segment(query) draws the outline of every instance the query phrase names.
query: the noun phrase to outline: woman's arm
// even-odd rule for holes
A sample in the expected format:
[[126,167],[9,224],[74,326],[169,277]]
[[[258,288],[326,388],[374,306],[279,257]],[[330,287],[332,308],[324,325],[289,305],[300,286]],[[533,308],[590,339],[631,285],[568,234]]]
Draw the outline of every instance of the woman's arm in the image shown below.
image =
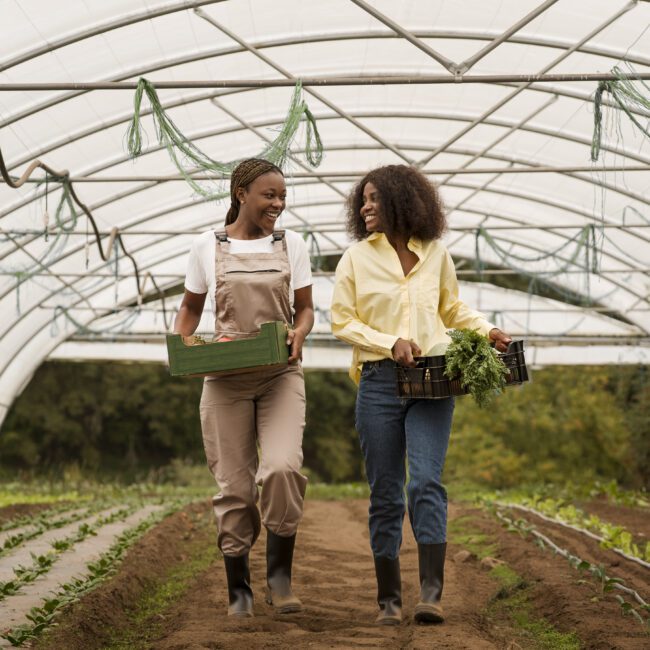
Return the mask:
[[510,336],[495,327],[479,312],[470,309],[459,297],[459,291],[455,267],[449,252],[445,249],[443,262],[441,268],[439,305],[439,312],[445,327],[461,329],[466,328],[477,330],[494,342],[496,349],[504,353],[512,340]]
[[184,336],[191,336],[199,325],[207,293],[199,294],[191,292],[186,289],[185,290],[181,305],[176,317],[174,324],[174,333],[180,334]]
[[334,336],[348,343],[363,349],[384,355],[389,358],[393,356],[393,349],[399,337],[378,331],[360,320],[356,308],[356,288],[353,268],[347,251],[337,266],[335,283],[331,308],[331,326]]
[[294,291],[294,327],[288,332],[287,341],[287,345],[291,346],[291,350],[288,362],[295,363],[302,358],[302,347],[307,336],[313,327],[314,321],[314,312],[312,294],[312,286],[310,285]]

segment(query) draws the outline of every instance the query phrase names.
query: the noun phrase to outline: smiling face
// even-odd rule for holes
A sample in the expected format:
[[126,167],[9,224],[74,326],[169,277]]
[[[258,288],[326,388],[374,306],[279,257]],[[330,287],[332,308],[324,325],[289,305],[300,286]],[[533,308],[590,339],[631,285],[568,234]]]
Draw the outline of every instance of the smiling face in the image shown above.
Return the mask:
[[360,211],[361,218],[364,220],[367,232],[382,232],[381,209],[379,194],[377,189],[372,182],[367,182],[364,187],[363,192],[363,202]]
[[269,172],[259,176],[249,184],[247,188],[238,188],[237,197],[240,203],[239,218],[243,218],[254,228],[265,234],[269,234],[273,231],[276,221],[286,206],[286,185],[283,175],[277,172]]

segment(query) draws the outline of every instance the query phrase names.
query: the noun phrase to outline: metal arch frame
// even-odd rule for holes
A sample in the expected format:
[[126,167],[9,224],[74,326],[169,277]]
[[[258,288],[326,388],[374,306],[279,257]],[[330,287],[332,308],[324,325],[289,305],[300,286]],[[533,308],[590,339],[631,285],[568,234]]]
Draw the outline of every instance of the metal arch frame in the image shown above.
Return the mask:
[[546,0],[540,5],[521,19],[513,24],[473,56],[460,63],[449,60],[422,41],[409,31],[363,0],[349,0],[381,22],[439,63],[453,75],[462,75],[482,58],[495,49],[517,31],[533,20],[557,2],[559,0]]
[[[330,34],[308,37],[263,41],[247,44],[257,50],[287,45],[292,45],[333,40],[344,40],[370,38],[391,38],[396,36],[387,33],[357,33],[348,34]],[[245,46],[238,48],[223,48],[188,56],[177,57],[163,62],[156,61],[153,66],[132,70],[129,74],[113,78],[117,80],[137,76],[176,65],[232,54],[240,53],[247,50]],[[513,37],[509,42],[545,47],[555,47],[561,49],[572,48],[576,51],[607,57],[615,56],[622,57],[625,52],[583,45],[577,46],[547,39]],[[49,100],[40,108],[31,108],[0,123],[0,127],[5,126],[57,104],[85,93],[87,91],[80,91],[66,94],[66,96]],[[439,32],[435,31],[418,32],[418,38],[446,38],[483,40],[486,38],[473,33],[453,32],[444,30]],[[650,65],[650,60],[632,56],[628,60],[645,65]],[[193,8],[191,4],[184,7]],[[132,21],[125,24],[132,24]]]
[[[485,111],[471,124],[462,129],[442,144],[436,147],[433,151],[418,162],[417,166],[423,168],[433,159],[465,135],[474,128],[528,88],[532,85],[528,83],[516,87],[511,93],[502,98]],[[636,0],[631,0],[605,21],[601,23],[576,43],[543,67],[539,74],[544,74],[566,59],[580,47],[596,36],[637,5]]]
[[127,26],[168,14],[195,8],[201,6],[220,3],[228,0],[182,0],[179,4],[168,5],[159,9],[149,10],[136,14],[128,14],[124,17],[112,20],[96,26],[91,29],[80,30],[56,41],[49,41],[44,45],[17,56],[5,62],[0,62],[0,72],[4,71],[23,63],[71,44]]
[[[170,260],[177,257],[181,253],[174,253],[174,254],[165,258],[156,261],[143,268],[151,269],[152,267]],[[97,287],[90,296],[91,297],[97,294],[105,291],[109,289],[113,283],[108,281],[100,287]],[[97,316],[91,316],[83,323],[86,325],[93,322],[98,319],[110,314],[110,310],[106,310],[108,313]],[[13,362],[9,361],[4,367],[0,369],[0,373],[1,375],[4,371]],[[646,331],[643,326],[639,325],[637,322],[632,325],[635,326],[642,331]],[[47,300],[52,296],[57,294],[53,292],[43,300]],[[38,331],[42,330],[42,324],[38,323]],[[30,312],[40,307],[40,305],[30,309]],[[169,285],[173,286],[177,282],[171,281]],[[51,322],[52,319],[50,319],[44,322]],[[73,304],[71,308],[75,308]],[[165,287],[168,287],[166,283]]]
[[[537,204],[544,204],[549,205],[559,210],[572,212],[586,219],[590,217],[589,213],[578,209],[570,204],[558,202],[550,201],[548,199],[540,200],[541,197],[528,193],[498,190],[488,190],[499,195],[505,194]],[[94,206],[94,209],[101,207],[136,193],[140,191],[144,191],[156,185],[156,183],[147,183],[131,190],[117,194],[110,199],[102,201],[101,203]],[[457,183],[452,185],[466,189],[476,189],[476,185]],[[621,229],[633,236],[644,241],[649,241],[639,233],[626,231],[623,227]],[[503,156],[498,156],[493,154],[485,158],[497,159],[510,161],[513,159]],[[475,152],[462,150],[457,152],[466,155],[471,155]],[[580,176],[574,176],[577,180],[581,180],[585,182],[590,182],[590,180]],[[335,147],[335,149],[350,150],[349,146],[343,147]],[[114,164],[119,164],[120,161],[107,164],[107,168]],[[33,236],[30,242],[39,237]],[[11,252],[7,252],[3,257],[11,254]],[[541,225],[536,228],[543,228]]]
[[[186,8],[187,5],[184,5],[186,6],[182,8]],[[557,93],[560,94],[562,93]],[[92,321],[91,320],[91,322],[92,322]]]
[[[85,321],[85,325],[87,325],[97,320],[97,319],[92,318],[92,317]],[[63,336],[62,335],[56,343],[56,345],[59,345],[60,343],[66,339],[67,338]],[[15,396],[15,394],[19,389],[18,385],[17,387],[13,389],[13,393]],[[30,371],[29,368],[27,373],[25,373],[26,376],[30,374],[31,370]],[[49,346],[48,350],[49,348],[53,349],[56,347],[54,346]],[[85,319],[81,319],[79,320],[83,320]],[[13,364],[9,364],[7,365],[11,365]]]
[[[53,289],[48,295],[39,297],[38,302],[33,305],[11,323],[10,327],[0,334],[0,343],[9,332],[13,331],[15,325],[33,312],[41,308],[41,303],[47,301],[59,292]],[[113,279],[108,279],[103,283],[99,283],[93,287],[92,291],[84,295],[84,298],[72,303],[70,306],[73,307],[79,303],[105,291],[111,288],[114,283]],[[147,270],[176,258],[185,253],[185,251],[181,252],[175,252],[171,255],[151,262],[141,267]],[[132,251],[136,254],[161,242],[167,241],[168,237],[164,237],[153,242],[149,242]],[[625,290],[628,294],[637,295],[624,285],[610,278],[605,278],[606,281]],[[545,249],[528,245],[519,244],[526,248],[541,252]],[[178,283],[173,280],[169,282],[160,284],[163,289]],[[122,303],[131,302],[133,301],[135,294],[129,294],[130,298],[121,300]],[[109,314],[104,314],[88,319],[89,322]],[[42,323],[35,324],[36,331],[42,330]],[[0,368],[0,375],[1,375],[11,362]],[[125,282],[130,278],[127,276],[122,276],[120,282]],[[640,329],[645,331],[644,327],[638,323],[633,323]],[[31,334],[25,333],[26,338],[30,338]],[[49,320],[45,322],[51,322],[51,318]],[[104,266],[104,263],[98,266]],[[105,310],[109,313],[111,310]],[[561,255],[559,259],[563,259]]]
[[[319,101],[335,112],[376,141],[389,149],[396,155],[400,157],[408,164],[413,164],[412,160],[389,142],[373,131],[359,122],[352,116],[337,105],[329,100],[313,88],[304,87],[304,92],[314,97]],[[298,81],[298,79],[289,71],[258,50],[253,46],[223,25],[198,8],[193,11],[200,17],[216,28],[243,47],[254,56],[290,80]]]
[[[7,168],[10,170],[62,147],[94,135],[107,128],[111,128],[130,121],[132,116],[130,113],[108,122],[103,122],[100,126],[88,128],[78,132],[73,136],[53,142],[27,156],[8,163]],[[219,98],[242,92],[247,92],[251,89],[243,90],[239,89],[235,91],[203,94],[194,98],[177,100],[161,104],[167,110],[202,101],[214,101]],[[382,112],[379,114],[373,114],[368,112],[356,113],[355,116],[364,117],[403,117],[423,119],[455,119],[451,117],[446,118],[432,113],[411,112],[400,114]],[[532,90],[551,93],[554,97],[563,96],[578,100],[587,98],[578,96],[568,95],[545,88],[536,88]],[[556,137],[561,140],[566,140],[586,143],[586,140],[575,140],[551,131],[539,131],[540,134]],[[603,150],[634,159],[639,159],[625,151],[621,151],[605,144]],[[504,120],[490,119],[483,123],[492,126],[506,126],[511,129],[516,123],[500,123]],[[146,116],[151,115],[151,109],[141,110],[140,116]],[[333,116],[320,116],[319,120],[337,119]],[[640,111],[631,110],[634,114],[643,115]],[[516,130],[526,130],[518,126]],[[261,124],[258,126],[264,126],[269,123]]]
[[[89,30],[81,30],[63,38],[17,56],[4,63],[0,62],[0,72],[7,70],[15,66],[71,44],[127,26],[164,15],[181,11],[193,9],[203,6],[220,3],[227,0],[185,0],[180,4],[166,6],[161,9],[149,10],[136,15],[130,14],[126,17],[104,23]],[[514,32],[510,33],[515,26],[518,30],[525,25],[521,21],[501,34],[464,35],[457,37],[456,32],[447,30],[443,32],[419,31],[407,32],[416,42],[415,44],[431,56],[430,49],[419,39],[426,38],[460,38],[492,41],[477,54],[487,53],[488,48],[493,49],[495,42],[502,43],[507,38],[507,42],[563,48],[567,47],[559,41],[546,38],[540,40],[534,37],[523,38],[514,36]],[[582,49],[582,45],[577,51],[599,53],[597,48],[590,47]],[[540,8],[546,9],[554,0],[548,0]],[[534,18],[539,14],[534,10],[524,20],[529,17]],[[636,0],[628,3],[632,9],[637,4]],[[397,34],[397,36],[405,37],[405,34]],[[467,64],[469,60],[462,63]]]
[[[34,201],[38,200],[41,196],[37,195],[31,198],[25,199],[11,208],[0,213],[0,217],[6,216],[25,206]],[[237,128],[235,129],[227,128],[212,132],[196,135],[194,139],[200,139],[204,137],[213,137],[216,135],[228,134],[242,129]],[[117,164],[122,163],[129,158],[125,156],[112,161],[110,161],[101,167],[92,169],[89,173],[96,173]],[[530,164],[526,161],[519,161],[515,158],[502,155],[484,155],[485,158],[490,159],[502,160],[508,162],[521,162],[524,164]],[[448,116],[436,114],[426,114],[423,116],[427,118],[459,120],[457,115]],[[644,199],[627,192],[622,191],[620,188],[610,187],[616,193],[629,195],[632,199],[640,201],[642,203],[648,203]],[[561,172],[565,176],[593,184],[592,180],[583,176],[566,172]],[[101,207],[129,195],[129,193],[118,193],[113,197],[112,201],[105,201],[98,205]],[[364,145],[347,145],[343,147],[332,147],[331,150],[348,150],[352,148],[368,148]],[[526,199],[538,203],[553,204],[548,199],[542,200],[531,195]],[[469,156],[475,155],[476,151],[454,150],[458,153]],[[565,211],[569,209],[571,204],[554,204],[557,208]],[[156,185],[158,183],[151,183],[134,189],[137,191],[147,189]],[[530,130],[548,135],[545,130],[535,129],[531,127],[523,127],[522,130]],[[398,114],[397,117],[422,117],[419,115],[410,114]],[[161,147],[154,147],[146,153],[152,153],[161,149]],[[634,155],[629,156],[636,159],[641,158],[640,162],[649,163],[641,157]],[[427,151],[429,149],[425,147],[410,146],[414,149],[422,148]],[[12,253],[9,251],[0,256],[1,259]],[[573,138],[580,142],[580,138]],[[476,190],[476,186],[468,186],[472,187]],[[565,139],[570,139],[568,138],[565,133]],[[587,216],[584,212],[582,216]],[[503,124],[497,124],[499,127]],[[494,172],[498,173],[499,169]],[[465,184],[463,187],[468,188]],[[333,117],[330,119],[337,119]]]
[[[641,300],[646,300],[646,298],[641,296],[634,291],[630,290],[628,286],[623,284],[616,280],[606,276],[600,276],[607,282],[621,289],[625,292]],[[148,242],[134,251],[136,253],[147,248],[154,246],[162,241],[166,241],[166,237],[154,241]],[[11,328],[17,322],[23,318],[29,313],[38,308],[38,305],[35,305],[13,322]],[[80,246],[75,249],[69,251],[60,259],[62,259],[82,250],[82,246]],[[149,221],[155,217],[149,216],[136,221],[137,222],[141,221],[144,222]],[[608,254],[608,256],[618,261],[622,260],[615,255]],[[103,291],[107,287],[105,286],[89,295],[91,295]],[[2,340],[9,330],[6,330],[0,337],[0,341]],[[47,300],[57,292],[53,292],[43,300]],[[530,248],[534,250],[544,250],[524,245],[522,246]],[[174,208],[172,207],[166,210],[168,212],[173,212]],[[500,194],[502,194],[495,190],[486,190]],[[152,265],[148,265],[142,268],[148,268]],[[562,236],[557,233],[553,233],[559,236]],[[303,183],[307,185],[312,183]],[[641,324],[638,326],[644,328]],[[107,286],[111,286],[108,282]]]
[[[569,51],[564,53],[559,59],[555,61],[551,64],[545,69],[548,69],[567,56],[573,51],[575,51],[579,46],[583,44],[588,40],[594,35],[603,29],[603,27],[610,24],[620,15],[624,13],[634,6],[635,3],[628,3],[622,10],[617,13],[614,17],[609,19],[607,23],[603,26],[596,30],[591,32],[588,36],[582,39],[581,43],[577,46],[573,46]],[[388,147],[392,149],[390,150],[396,151],[392,147]],[[151,17],[148,14],[145,18]],[[515,94],[518,94],[519,90],[517,90]],[[195,9],[196,12],[198,13],[199,10]],[[511,95],[508,99],[515,95]],[[386,143],[380,142],[384,145]],[[246,48],[250,50],[250,47]],[[587,178],[583,180],[588,180]]]
[[[146,74],[170,67],[245,52],[245,47],[230,47],[205,51],[198,54],[186,55],[154,62],[153,66],[132,70],[126,75],[121,75],[111,80],[117,81]],[[258,50],[268,48],[342,40],[355,40],[367,38],[397,38],[396,35],[382,33],[355,33],[348,34],[329,34],[322,36],[261,41],[250,44]],[[91,91],[82,90],[72,92],[47,100],[40,105],[26,109],[0,122],[0,127],[7,126],[67,100],[75,98]],[[510,42],[544,47],[545,46],[563,49],[571,45],[557,40],[545,42],[534,38],[519,39],[515,37]],[[480,36],[472,33],[452,32],[442,31],[421,33],[419,37],[443,37],[459,39],[465,38],[482,40]],[[612,51],[595,47],[578,47],[575,51],[599,56],[616,58],[624,55],[623,51]],[[581,96],[569,90],[563,92],[559,89],[554,93],[587,101],[589,95]],[[240,92],[247,92],[256,89],[244,88],[217,91],[217,96]],[[650,66],[650,60],[639,57],[628,57],[631,62]],[[549,91],[543,84],[531,84],[529,90]],[[603,104],[610,107],[616,107],[616,104],[604,97]],[[516,84],[503,82],[495,85],[516,86]],[[633,113],[639,113],[632,108]]]
[[[426,119],[445,120],[462,122],[473,120],[472,116],[460,115],[456,113],[434,112],[412,112],[404,113],[383,111],[375,113],[365,111],[354,113],[358,116],[373,119],[379,118],[402,119]],[[561,136],[549,129],[527,125],[523,125],[518,130],[552,138],[557,137],[561,140],[586,146],[590,146],[590,141],[578,135],[563,131]],[[650,157],[645,157],[625,149],[615,148],[609,145],[603,145],[602,149],[646,165],[650,165]],[[192,138],[197,140],[236,132],[242,130],[238,127],[234,128],[229,126],[218,130],[192,134]],[[14,206],[0,212],[0,219],[23,207],[32,201],[39,199],[43,195],[37,195],[29,199],[25,199]],[[493,118],[486,121],[485,125],[509,128],[518,123],[510,120]],[[84,175],[94,174],[111,166],[125,162],[129,157],[124,155],[121,159],[115,159],[108,165],[93,168],[89,171],[84,172]],[[277,123],[277,119],[254,122],[256,128],[262,127]],[[143,155],[160,151],[163,147],[156,145],[147,150]],[[324,115],[317,119],[325,121],[339,118],[332,115]],[[417,145],[407,144],[405,148],[414,150],[418,149]],[[364,145],[353,145],[358,149]]]
[[[97,288],[97,291],[94,291],[92,295],[106,290],[109,289],[112,282],[106,282],[101,288]],[[87,322],[88,323],[92,322],[97,319],[90,317]],[[164,262],[166,260],[158,260],[158,261],[153,264],[155,264],[159,264]],[[634,324],[640,329],[643,330],[643,326],[642,326],[637,323]],[[55,295],[57,293],[53,291],[51,295]],[[147,266],[147,268],[151,268],[152,265]],[[176,258],[177,255],[172,256]],[[63,339],[64,341],[64,337],[62,337]],[[46,300],[48,299],[47,297]]]

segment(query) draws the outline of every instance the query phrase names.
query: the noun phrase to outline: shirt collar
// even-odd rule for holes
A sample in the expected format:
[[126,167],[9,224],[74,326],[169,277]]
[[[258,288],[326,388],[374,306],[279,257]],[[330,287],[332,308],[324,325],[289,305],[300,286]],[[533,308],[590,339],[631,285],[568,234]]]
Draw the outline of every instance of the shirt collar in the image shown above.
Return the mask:
[[[423,243],[421,239],[417,237],[411,237],[407,245],[410,250],[417,253],[423,251]],[[367,241],[371,242],[377,240],[381,237],[387,243],[389,243],[384,233],[377,232],[373,232],[368,236]]]

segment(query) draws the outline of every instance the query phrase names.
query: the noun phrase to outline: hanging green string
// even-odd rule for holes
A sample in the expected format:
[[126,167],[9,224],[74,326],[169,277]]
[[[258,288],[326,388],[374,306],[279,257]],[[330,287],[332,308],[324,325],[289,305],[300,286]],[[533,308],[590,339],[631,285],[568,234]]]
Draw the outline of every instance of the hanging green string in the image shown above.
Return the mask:
[[[62,194],[55,213],[55,220],[58,227],[64,232],[72,232],[75,230],[78,218],[71,195],[68,179],[67,180],[62,181]],[[62,213],[66,205],[69,212],[69,218],[66,220],[62,219]]]
[[[69,233],[74,231],[78,220],[78,215],[76,211],[71,193],[70,182],[68,178],[54,175],[46,173],[45,177],[36,183],[36,187],[45,186],[44,192],[45,202],[45,213],[47,216],[45,227],[45,241],[48,241],[49,235],[48,227],[49,225],[49,210],[48,203],[50,183],[60,183],[62,191],[55,213],[55,218],[56,224],[61,231]],[[66,207],[68,214],[66,218],[63,213]]]
[[591,161],[598,161],[602,140],[602,120],[603,116],[602,103],[603,93],[608,92],[620,110],[624,112],[630,120],[643,134],[650,137],[650,131],[637,118],[632,111],[638,112],[645,118],[650,118],[650,88],[643,80],[634,78],[634,72],[630,67],[630,72],[625,73],[616,65],[611,71],[617,78],[616,80],[600,81],[594,96],[594,126],[591,149]]
[[97,336],[101,336],[110,333],[120,333],[130,331],[132,325],[141,312],[140,308],[133,308],[122,310],[126,315],[125,317],[114,324],[100,329],[92,328],[81,323],[69,313],[69,308],[61,305],[54,307],[50,328],[50,336],[55,337],[59,335],[60,331],[58,322],[59,316],[64,316],[64,322],[69,322],[74,326],[76,334],[83,334]]
[[[563,263],[551,270],[543,273],[545,283],[551,278],[560,276],[573,266],[580,266],[585,269],[586,275],[598,272],[597,245],[595,238],[595,230],[591,223],[582,227],[578,233],[554,250],[531,256],[518,255],[510,249],[503,248],[488,232],[484,227],[478,227],[476,234],[476,249],[477,260],[480,256],[478,242],[479,237],[483,238],[500,260],[502,264],[523,276],[527,276],[531,278],[528,290],[529,295],[535,292],[535,288],[538,283],[538,276],[542,274],[538,271],[534,272],[519,265],[515,262],[526,263],[535,263],[559,258],[559,254],[573,244],[574,249]],[[562,292],[564,296],[581,304],[591,303],[589,280],[587,276],[586,289],[586,295],[582,295],[564,288]],[[583,259],[579,260],[582,254]]]
[[575,249],[571,255],[565,263],[550,273],[550,275],[557,275],[567,270],[570,266],[575,264],[581,251],[590,245],[590,225],[586,225],[573,237],[569,239],[553,251],[547,252],[532,256],[524,256],[518,255],[502,247],[489,233],[485,228],[479,227],[477,233],[483,238],[502,261],[515,270],[526,272],[526,269],[518,269],[512,265],[512,260],[528,263],[538,262],[557,257],[559,253],[573,243],[575,244]]
[[[210,199],[222,198],[230,193],[221,189],[208,190],[191,178],[190,174],[195,171],[201,171],[215,175],[217,179],[227,178],[240,161],[220,162],[213,159],[191,142],[181,131],[164,110],[153,84],[144,78],[140,78],[134,98],[134,114],[126,135],[126,143],[129,154],[134,158],[141,154],[143,134],[140,114],[143,94],[149,99],[158,141],[167,151],[179,172],[197,194]],[[301,82],[297,81],[287,115],[276,138],[266,146],[258,156],[275,164],[280,168],[284,167],[290,154],[290,148],[304,115],[307,123],[305,153],[307,160],[315,168],[322,161],[323,147],[314,116],[303,99]]]

